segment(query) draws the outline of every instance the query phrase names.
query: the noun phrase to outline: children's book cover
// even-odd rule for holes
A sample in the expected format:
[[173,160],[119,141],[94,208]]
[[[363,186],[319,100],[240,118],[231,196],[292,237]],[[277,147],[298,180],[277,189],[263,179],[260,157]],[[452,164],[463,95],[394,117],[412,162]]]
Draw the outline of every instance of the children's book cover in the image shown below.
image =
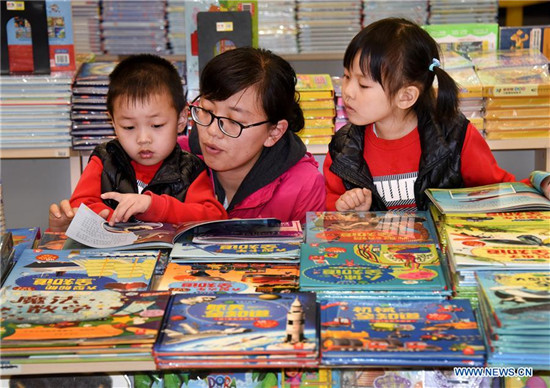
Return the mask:
[[297,80],[296,89],[300,95],[300,100],[308,101],[311,100],[332,98],[334,95],[334,87],[332,83],[332,77],[328,74],[296,74]]
[[133,380],[135,388],[153,388],[158,382],[161,386],[168,387],[193,388],[272,388],[278,386],[279,377],[277,371],[225,371],[221,370],[213,371],[189,371],[177,370],[179,371],[153,372],[139,372],[133,373]]
[[499,50],[521,50],[530,48],[539,49],[547,58],[550,54],[550,25],[541,25],[537,26],[501,26],[499,29]]
[[67,239],[68,238],[64,232],[55,232],[47,230],[42,233],[41,237],[37,244],[35,248],[38,249],[59,250],[62,249]]
[[550,272],[505,271],[507,272],[478,271],[476,275],[478,282],[492,314],[498,327],[516,327],[524,329],[533,328],[548,329],[550,325]]
[[317,328],[317,307],[314,293],[302,293],[276,294],[178,294],[173,296],[172,302],[154,350],[156,356],[184,355],[275,354],[289,354],[294,355],[315,353],[318,349]]
[[411,292],[423,290],[445,290],[447,286],[441,266],[438,252],[434,244],[360,244],[332,243],[320,244],[314,243],[302,245],[300,261],[300,283],[301,289],[314,290],[332,289],[345,290],[376,290],[393,291],[410,290]]
[[[70,0],[46,0],[47,33],[49,45],[50,67],[50,71],[74,71],[76,66],[74,43],[73,42],[73,29],[71,3]],[[31,35],[32,27],[28,20],[21,17],[17,16],[10,19],[6,25],[6,30],[10,67],[10,71],[15,72],[32,72],[34,68],[32,48],[32,40]]]
[[180,293],[211,293],[215,294],[236,293],[257,293],[262,292],[266,293],[297,292],[299,288],[298,282],[299,276],[299,269],[298,264],[260,263],[191,263],[187,264],[171,262],[167,267],[159,282],[155,287],[156,290],[167,290]]
[[334,300],[321,301],[321,347],[322,359],[335,357],[354,363],[368,365],[368,360],[379,358],[384,359],[390,365],[405,365],[420,360],[424,366],[433,365],[443,359],[451,366],[464,365],[462,361],[473,361],[481,365],[485,355],[485,349],[469,300],[444,301],[440,300],[399,301],[377,300],[356,300],[340,301]]
[[233,243],[260,242],[264,243],[277,242],[303,242],[303,232],[300,221],[296,221],[278,222],[273,219],[273,226],[269,226],[269,220],[265,225],[260,223],[255,228],[249,228],[245,225],[239,225],[236,221],[226,225],[221,224],[219,228],[215,226],[212,230],[202,232],[196,229],[191,242],[201,244],[214,244]]
[[255,261],[266,261],[273,260],[278,262],[282,260],[295,261],[300,257],[300,243],[240,243],[234,244],[230,243],[222,244],[197,244],[176,242],[173,247],[170,255],[174,260],[181,261],[191,261],[195,260],[202,261],[210,261],[214,260],[219,261],[234,261],[238,260]]
[[409,212],[395,212],[391,211],[385,212],[351,212],[326,211],[322,212],[307,212],[306,217],[306,243],[334,242],[345,243],[363,243],[367,241],[372,244],[383,243],[437,243],[437,238],[434,225],[429,213],[425,211]]
[[548,225],[523,225],[519,224],[505,225],[494,225],[484,226],[475,224],[453,225],[445,225],[447,248],[448,253],[457,267],[466,266],[477,266],[477,268],[495,269],[499,267],[534,268],[547,269],[550,262],[550,243],[548,239]]
[[107,289],[114,290],[147,290],[160,253],[154,250],[142,251],[127,251],[123,252],[94,250],[58,250],[26,249],[22,254],[5,282],[4,286],[13,290],[54,291],[98,291]]
[[122,292],[107,290],[94,292],[90,291],[55,291],[49,292],[21,290],[9,290],[3,287],[1,295],[2,316],[0,336],[1,340],[0,347],[29,346],[53,346],[60,345],[73,346],[145,343],[151,343],[155,341],[170,296],[170,292]]
[[474,224],[484,226],[505,224],[506,225],[514,226],[527,225],[538,225],[541,227],[546,227],[550,226],[550,211],[532,211],[530,212],[504,212],[470,213],[454,213],[445,215],[443,219],[446,224],[456,224],[460,225],[465,224]]
[[14,262],[16,262],[22,253],[26,249],[32,249],[36,245],[40,238],[40,227],[32,227],[30,228],[10,228],[6,230],[12,233],[13,242],[15,251],[14,256]]
[[468,188],[450,189],[427,189],[426,194],[442,214],[454,213],[475,213],[496,212],[519,211],[543,211],[550,210],[550,201],[546,198],[536,189],[521,182],[509,182]]

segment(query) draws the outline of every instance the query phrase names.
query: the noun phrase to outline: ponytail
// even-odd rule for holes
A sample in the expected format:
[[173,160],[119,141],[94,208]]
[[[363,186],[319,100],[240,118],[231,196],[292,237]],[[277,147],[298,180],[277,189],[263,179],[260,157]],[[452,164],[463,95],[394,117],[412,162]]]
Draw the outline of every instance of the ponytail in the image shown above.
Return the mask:
[[435,107],[434,118],[440,123],[447,122],[454,119],[458,115],[459,109],[459,103],[458,96],[459,90],[456,83],[446,71],[439,67],[435,67],[433,70],[434,74],[437,78],[438,84],[437,98]]

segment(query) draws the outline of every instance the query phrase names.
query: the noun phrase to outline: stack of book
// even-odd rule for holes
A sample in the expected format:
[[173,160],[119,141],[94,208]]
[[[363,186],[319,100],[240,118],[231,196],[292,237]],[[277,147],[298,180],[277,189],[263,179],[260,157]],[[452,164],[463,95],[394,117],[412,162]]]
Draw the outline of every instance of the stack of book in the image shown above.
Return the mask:
[[[57,71],[47,75],[12,75],[0,76],[0,87],[2,91],[0,95],[0,115],[2,119],[2,130],[0,134],[0,149],[30,149],[53,148],[70,148],[71,144],[70,130],[71,124],[70,116],[71,90],[74,75],[74,71]],[[68,156],[68,154],[58,156]]]
[[539,138],[547,138],[550,134],[549,98],[550,94],[550,75],[548,67],[548,59],[537,49],[526,49],[522,50],[500,50],[493,52],[470,53],[483,87],[484,96],[488,99],[485,114],[485,131],[488,139]]
[[296,0],[296,16],[299,29],[298,38],[298,42],[300,53],[319,53],[323,54],[332,53],[343,53],[348,44],[351,40],[361,29],[361,0],[332,1],[318,0]]
[[168,53],[168,41],[166,31],[166,2],[122,1],[102,0],[102,18],[101,22],[102,40],[102,48],[105,53],[117,55],[124,54],[151,53],[162,55]]
[[429,297],[442,298],[452,295],[448,285],[445,260],[438,250],[435,228],[428,213],[423,212],[308,212],[306,222],[306,243],[302,247],[300,261],[300,290],[315,291],[322,298],[335,296],[350,298],[425,298]]
[[89,53],[102,54],[101,47],[100,16],[100,0],[71,0],[74,30],[74,42],[77,53]]
[[133,361],[152,361],[152,346],[157,337],[170,296],[170,292],[150,292],[146,291],[124,292],[105,289],[93,291],[52,291],[13,289],[3,288],[0,292],[2,306],[1,337],[0,349],[2,354],[2,363],[11,364],[78,362]]
[[550,210],[550,201],[543,196],[534,188],[523,183],[514,182],[460,189],[428,189],[427,193],[434,205],[432,209],[442,240],[443,249],[447,254],[451,272],[451,278],[458,297],[466,297],[476,304],[477,296],[475,273],[480,271],[503,270],[540,270],[547,269],[550,262],[550,249],[546,243],[550,213],[541,209]]
[[72,108],[71,112],[72,126],[71,132],[73,149],[78,150],[92,150],[97,145],[115,138],[114,130],[107,112],[106,102],[106,98],[109,82],[109,75],[117,64],[115,61],[105,61],[101,62],[86,62],[81,65],[76,75],[72,91]]
[[521,367],[529,367],[535,369],[550,370],[550,360],[548,356],[548,350],[550,346],[550,272],[547,266],[545,271],[499,271],[478,273],[477,277],[481,314],[488,351],[488,364],[492,366]]
[[473,24],[478,23],[493,23],[497,21],[498,15],[498,7],[499,5],[497,0],[463,0],[459,2],[452,2],[445,0],[430,0],[430,12],[428,20],[429,24],[469,23]]
[[298,134],[306,144],[328,144],[334,132],[334,118],[336,114],[334,96],[334,88],[330,74],[297,74],[297,82],[296,89],[300,96],[299,103],[304,115],[305,123],[304,127]]
[[448,366],[483,366],[485,356],[485,347],[470,304],[468,300],[408,300],[403,298],[398,300],[375,299],[371,300],[363,299],[329,299],[321,301],[321,333],[320,346],[323,365],[357,365]]
[[442,52],[442,65],[444,69],[453,79],[457,84],[459,88],[459,94],[460,110],[465,116],[478,130],[483,131],[484,125],[483,115],[484,107],[484,101],[481,82],[476,74],[473,62],[462,55],[455,51],[446,50]]
[[176,55],[185,55],[187,39],[185,25],[185,0],[167,0],[166,12],[167,26],[167,36],[170,53]]
[[399,17],[406,18],[420,25],[426,24],[428,17],[428,0],[410,0],[405,2],[397,0],[363,0],[363,26],[366,26],[378,20],[390,17]]
[[281,367],[313,367],[318,365],[318,350],[317,307],[314,293],[287,293],[285,294],[177,294],[172,297],[158,340],[154,347],[155,362],[159,368],[220,368]]
[[341,128],[348,123],[348,117],[342,95],[342,81],[341,77],[332,76],[332,81],[334,88],[334,96],[336,113],[335,120],[335,124],[334,131],[336,132]]
[[298,53],[297,35],[298,31],[296,21],[295,0],[280,0],[275,2],[258,1],[258,20],[259,46],[270,50],[278,54],[294,54]]

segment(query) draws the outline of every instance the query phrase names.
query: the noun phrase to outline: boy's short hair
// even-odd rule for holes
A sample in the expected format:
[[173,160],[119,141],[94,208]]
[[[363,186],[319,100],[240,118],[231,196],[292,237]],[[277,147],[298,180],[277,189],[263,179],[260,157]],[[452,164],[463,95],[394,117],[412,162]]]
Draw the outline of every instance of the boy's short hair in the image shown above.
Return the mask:
[[113,105],[116,98],[122,96],[126,97],[130,101],[145,101],[153,94],[169,93],[172,98],[173,107],[180,113],[186,105],[186,99],[183,92],[182,81],[178,72],[171,62],[159,56],[151,54],[140,54],[130,56],[122,60],[113,70],[109,76],[110,81],[107,96],[107,109],[109,114],[113,115]]

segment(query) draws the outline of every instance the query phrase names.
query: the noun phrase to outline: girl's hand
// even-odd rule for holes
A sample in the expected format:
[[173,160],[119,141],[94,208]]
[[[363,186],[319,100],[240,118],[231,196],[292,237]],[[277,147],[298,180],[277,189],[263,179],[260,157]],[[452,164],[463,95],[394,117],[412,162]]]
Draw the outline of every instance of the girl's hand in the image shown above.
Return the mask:
[[149,195],[137,194],[124,194],[116,192],[109,192],[101,194],[101,199],[112,199],[118,202],[118,204],[109,221],[109,225],[113,226],[115,223],[122,222],[127,222],[131,216],[147,211],[151,204],[152,200]]
[[342,194],[335,204],[336,210],[339,211],[355,210],[356,211],[369,211],[372,204],[372,195],[371,191],[365,188],[354,188],[356,189],[349,190]]

